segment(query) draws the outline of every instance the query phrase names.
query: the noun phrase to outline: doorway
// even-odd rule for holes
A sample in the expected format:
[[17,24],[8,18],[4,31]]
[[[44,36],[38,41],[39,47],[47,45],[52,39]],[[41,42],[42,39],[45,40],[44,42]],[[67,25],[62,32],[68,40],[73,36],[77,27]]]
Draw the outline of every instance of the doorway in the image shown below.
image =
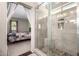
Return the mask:
[[8,56],[16,56],[20,55],[29,51],[31,51],[31,25],[29,19],[29,13],[28,15],[29,11],[27,11],[31,9],[24,7],[25,6],[20,3],[14,2],[16,3],[10,2],[7,3],[7,4],[8,14],[7,12],[7,17],[9,17],[8,21],[7,30],[7,39],[8,45],[7,43],[8,47]]

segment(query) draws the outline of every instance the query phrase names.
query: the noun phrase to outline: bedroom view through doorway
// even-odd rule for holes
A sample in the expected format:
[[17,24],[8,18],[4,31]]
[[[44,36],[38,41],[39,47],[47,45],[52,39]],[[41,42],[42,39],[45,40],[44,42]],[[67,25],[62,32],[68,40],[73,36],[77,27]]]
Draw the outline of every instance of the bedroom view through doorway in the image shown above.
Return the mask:
[[30,17],[29,19],[30,15],[30,7],[24,7],[24,5],[23,4],[19,2],[20,3],[8,2],[7,5],[7,15],[8,19],[7,30],[7,38],[8,52],[8,56],[17,56],[22,55],[27,52],[30,53],[32,52],[30,52],[31,48],[31,30]]

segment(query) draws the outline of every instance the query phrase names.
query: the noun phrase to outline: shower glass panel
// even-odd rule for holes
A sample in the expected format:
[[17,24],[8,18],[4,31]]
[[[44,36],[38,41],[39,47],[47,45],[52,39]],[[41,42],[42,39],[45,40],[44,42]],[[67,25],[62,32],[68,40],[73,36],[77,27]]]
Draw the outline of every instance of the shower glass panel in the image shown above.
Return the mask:
[[[77,37],[77,30],[76,17],[76,6],[72,7],[68,9],[65,9],[65,7],[67,7],[70,3],[70,5],[75,3],[62,2],[60,3],[55,4],[57,5],[53,4],[55,5],[52,4],[52,8],[53,6],[51,13],[52,15],[53,11],[53,8],[54,10],[58,5],[58,8],[60,4],[60,9],[59,8],[60,12],[58,12],[55,10],[57,12],[53,14],[52,17],[52,41],[54,41],[54,49],[52,49],[52,53],[54,54],[55,52],[55,55],[77,55],[77,41],[76,43]],[[62,6],[61,8],[62,5],[67,5],[63,7]]]
[[77,55],[77,31],[76,12],[77,7],[76,6],[70,7],[69,6],[74,4],[76,3],[70,2],[72,3],[66,2],[51,2],[47,3],[43,3],[39,6],[40,7],[36,9],[36,31],[37,37],[36,35],[37,43],[37,48],[39,49],[46,54],[52,56],[66,56]]
[[37,42],[36,42],[37,44],[37,48],[41,50],[45,53],[47,53],[46,48],[47,50],[48,46],[47,47],[48,43],[47,39],[48,41],[47,36],[47,28],[48,14],[48,3],[43,3],[39,6],[38,7],[36,10],[36,36]]

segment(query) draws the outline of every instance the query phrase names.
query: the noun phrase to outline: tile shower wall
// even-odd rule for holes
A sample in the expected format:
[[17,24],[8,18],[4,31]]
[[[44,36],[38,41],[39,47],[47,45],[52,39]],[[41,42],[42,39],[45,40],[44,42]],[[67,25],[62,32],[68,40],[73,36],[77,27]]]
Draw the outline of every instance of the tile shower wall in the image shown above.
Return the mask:
[[44,48],[45,41],[44,43],[45,38],[47,38],[47,18],[43,18],[43,19],[38,20],[38,25],[37,23],[38,27],[38,34],[37,35],[38,39],[37,37],[38,41],[38,45],[40,49]]
[[[76,8],[72,8],[72,9],[64,11],[63,13],[67,13],[67,16],[63,18],[65,19],[64,23],[65,21],[64,25],[64,28],[62,29],[58,28],[58,22],[57,24],[58,18],[57,17],[58,13],[57,15],[53,15],[53,18],[52,21],[53,19],[52,24],[53,28],[52,29],[52,39],[55,43],[55,49],[59,49],[58,50],[66,52],[72,55],[76,55],[77,53],[77,41],[76,43],[77,35],[77,24],[73,22],[69,22],[69,21],[73,21],[71,20],[76,21]],[[71,11],[75,12],[72,14],[68,13]]]

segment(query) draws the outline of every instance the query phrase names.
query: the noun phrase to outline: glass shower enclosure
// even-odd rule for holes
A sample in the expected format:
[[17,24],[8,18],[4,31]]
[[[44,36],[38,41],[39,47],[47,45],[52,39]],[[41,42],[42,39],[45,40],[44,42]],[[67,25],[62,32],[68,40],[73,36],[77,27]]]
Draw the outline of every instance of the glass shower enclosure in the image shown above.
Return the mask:
[[36,44],[37,46],[35,47],[39,49],[47,55],[52,56],[68,56],[77,55],[77,28],[76,17],[77,13],[76,12],[77,6],[73,4],[77,4],[73,2],[44,2],[46,3],[42,3],[40,6],[39,5],[37,9],[36,7],[36,40],[37,44]]

